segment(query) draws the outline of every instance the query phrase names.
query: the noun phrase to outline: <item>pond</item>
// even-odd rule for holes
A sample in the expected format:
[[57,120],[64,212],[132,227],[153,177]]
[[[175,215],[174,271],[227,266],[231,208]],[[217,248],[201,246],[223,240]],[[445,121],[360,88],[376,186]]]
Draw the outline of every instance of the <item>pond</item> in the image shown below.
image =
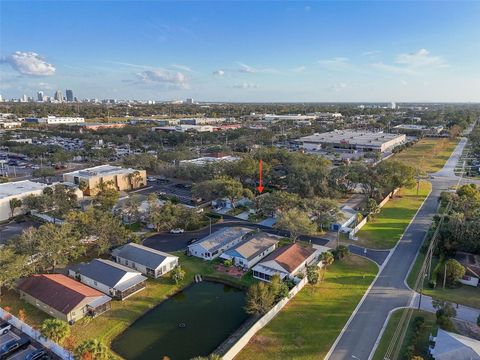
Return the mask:
[[227,285],[205,281],[193,285],[180,292],[157,306],[134,323],[113,341],[112,349],[127,360],[146,360],[156,359],[161,360],[166,355],[172,360],[188,360],[196,356],[206,356],[212,352],[247,319],[248,315],[244,312],[245,300],[245,292]]

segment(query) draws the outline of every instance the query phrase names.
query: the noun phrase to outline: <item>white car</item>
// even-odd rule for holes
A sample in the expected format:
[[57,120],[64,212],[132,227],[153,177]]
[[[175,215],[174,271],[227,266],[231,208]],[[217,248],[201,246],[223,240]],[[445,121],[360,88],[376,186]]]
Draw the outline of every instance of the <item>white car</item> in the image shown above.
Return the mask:
[[184,233],[185,230],[180,228],[175,228],[171,230],[170,229],[170,233],[175,234],[179,234]]
[[0,335],[4,335],[8,333],[11,329],[11,324],[10,324],[7,322],[0,322]]
[[149,176],[148,178],[147,176],[147,181],[151,182],[155,182],[156,180],[156,178]]

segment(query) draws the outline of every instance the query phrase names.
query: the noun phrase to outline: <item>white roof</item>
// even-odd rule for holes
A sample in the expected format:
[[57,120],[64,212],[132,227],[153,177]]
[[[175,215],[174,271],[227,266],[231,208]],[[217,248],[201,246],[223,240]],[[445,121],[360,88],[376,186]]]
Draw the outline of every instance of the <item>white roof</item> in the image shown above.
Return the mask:
[[118,166],[114,166],[106,164],[107,165],[102,165],[75,171],[64,174],[64,175],[77,176],[82,178],[86,178],[102,176],[115,175],[119,175],[123,174],[126,175],[138,170],[127,168],[123,168]]
[[24,181],[11,182],[0,184],[0,199],[11,197],[19,196],[30,193],[34,191],[40,191],[47,187],[47,185],[41,183],[35,182],[28,180],[22,180]]

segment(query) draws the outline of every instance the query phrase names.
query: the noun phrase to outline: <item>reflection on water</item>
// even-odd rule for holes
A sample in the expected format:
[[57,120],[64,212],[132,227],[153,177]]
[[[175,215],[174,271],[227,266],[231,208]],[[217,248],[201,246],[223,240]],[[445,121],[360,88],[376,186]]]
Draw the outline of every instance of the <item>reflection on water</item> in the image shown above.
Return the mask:
[[205,281],[187,288],[159,305],[128,328],[125,332],[115,339],[112,345],[113,350],[128,360],[142,360],[161,359],[166,355],[172,360],[187,360],[200,355],[205,356],[209,354],[244,322],[248,315],[244,312],[245,296],[244,292],[227,285]]

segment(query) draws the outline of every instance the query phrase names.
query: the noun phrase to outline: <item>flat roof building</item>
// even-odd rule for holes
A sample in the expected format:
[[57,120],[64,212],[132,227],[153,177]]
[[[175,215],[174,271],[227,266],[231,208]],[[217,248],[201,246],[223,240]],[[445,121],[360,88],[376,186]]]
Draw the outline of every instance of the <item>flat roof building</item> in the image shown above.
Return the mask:
[[316,133],[312,135],[303,137],[296,140],[306,150],[345,149],[366,151],[383,152],[393,149],[393,148],[406,142],[406,136],[403,134],[394,134],[379,132],[359,131],[346,129],[348,130],[336,130],[325,133]]
[[146,185],[146,171],[120,167],[107,164],[63,174],[63,178],[65,182],[70,182],[80,186],[80,182],[85,182],[86,188],[83,194],[90,195],[95,195],[98,191],[98,184],[112,181],[114,186],[118,191],[122,191],[136,189]]
[[239,160],[239,158],[234,156],[224,156],[220,157],[206,156],[207,157],[202,157],[194,159],[186,160],[182,160],[180,161],[180,165],[184,164],[188,164],[199,165],[199,166],[204,165],[208,163],[225,162],[230,162]]
[[[29,195],[40,195],[47,186],[48,185],[28,180],[22,180],[24,181],[11,182],[0,184],[0,221],[6,220],[10,218],[12,214],[10,206],[10,200],[16,198],[20,200]],[[23,213],[23,209],[21,207],[14,210],[14,216],[19,215]]]

